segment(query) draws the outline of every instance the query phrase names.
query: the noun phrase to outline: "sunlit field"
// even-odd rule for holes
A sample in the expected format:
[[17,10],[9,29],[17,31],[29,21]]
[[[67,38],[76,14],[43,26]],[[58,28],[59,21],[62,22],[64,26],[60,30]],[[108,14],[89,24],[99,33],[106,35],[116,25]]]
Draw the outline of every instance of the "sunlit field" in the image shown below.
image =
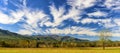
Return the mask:
[[102,50],[102,48],[0,48],[0,53],[120,53],[120,48],[116,47],[109,47],[111,48],[106,48],[106,50]]

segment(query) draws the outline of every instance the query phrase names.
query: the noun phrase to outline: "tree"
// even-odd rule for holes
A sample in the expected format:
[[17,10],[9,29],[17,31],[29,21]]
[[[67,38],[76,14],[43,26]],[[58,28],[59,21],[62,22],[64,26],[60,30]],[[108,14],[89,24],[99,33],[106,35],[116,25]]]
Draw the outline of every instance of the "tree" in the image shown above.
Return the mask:
[[103,30],[99,32],[99,40],[100,40],[102,44],[103,50],[105,50],[105,46],[107,41],[107,39],[108,41],[111,36],[111,32],[108,30]]

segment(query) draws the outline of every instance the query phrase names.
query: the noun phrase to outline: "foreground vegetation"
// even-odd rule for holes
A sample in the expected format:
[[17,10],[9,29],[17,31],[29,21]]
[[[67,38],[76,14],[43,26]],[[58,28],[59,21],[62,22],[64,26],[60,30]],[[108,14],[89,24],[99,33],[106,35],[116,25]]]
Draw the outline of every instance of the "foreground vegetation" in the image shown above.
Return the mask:
[[119,53],[120,52],[120,48],[114,47],[109,48],[111,47],[107,48],[105,49],[107,50],[103,50],[100,48],[92,47],[94,48],[90,47],[88,48],[0,48],[0,53]]

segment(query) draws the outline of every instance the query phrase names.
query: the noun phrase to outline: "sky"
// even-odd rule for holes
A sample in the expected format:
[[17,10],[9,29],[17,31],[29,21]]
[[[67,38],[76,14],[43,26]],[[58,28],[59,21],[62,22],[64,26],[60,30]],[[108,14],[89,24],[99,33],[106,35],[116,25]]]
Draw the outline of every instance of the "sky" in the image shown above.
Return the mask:
[[120,40],[119,37],[120,39],[120,0],[0,0],[0,28],[5,30],[9,30],[9,31],[24,35],[46,35],[55,34],[63,36],[71,36],[79,38],[84,39],[96,40],[98,35],[98,32],[104,29],[108,29],[111,31],[113,38],[111,39],[116,40]]

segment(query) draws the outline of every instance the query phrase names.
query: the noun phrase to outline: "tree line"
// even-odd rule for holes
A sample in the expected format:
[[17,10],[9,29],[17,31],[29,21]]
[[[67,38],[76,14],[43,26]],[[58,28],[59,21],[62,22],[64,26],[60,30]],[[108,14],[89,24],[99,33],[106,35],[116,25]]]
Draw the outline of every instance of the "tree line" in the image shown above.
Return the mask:
[[[75,47],[101,47],[104,45],[100,42],[102,41],[93,41],[79,42],[59,42],[61,41],[53,42],[47,42],[36,40],[10,40],[4,41],[6,40],[1,40],[0,43],[0,47],[4,47],[17,48],[63,48],[72,47],[70,48]],[[108,40],[105,45],[105,47],[119,47],[120,45],[120,41],[114,41]]]

